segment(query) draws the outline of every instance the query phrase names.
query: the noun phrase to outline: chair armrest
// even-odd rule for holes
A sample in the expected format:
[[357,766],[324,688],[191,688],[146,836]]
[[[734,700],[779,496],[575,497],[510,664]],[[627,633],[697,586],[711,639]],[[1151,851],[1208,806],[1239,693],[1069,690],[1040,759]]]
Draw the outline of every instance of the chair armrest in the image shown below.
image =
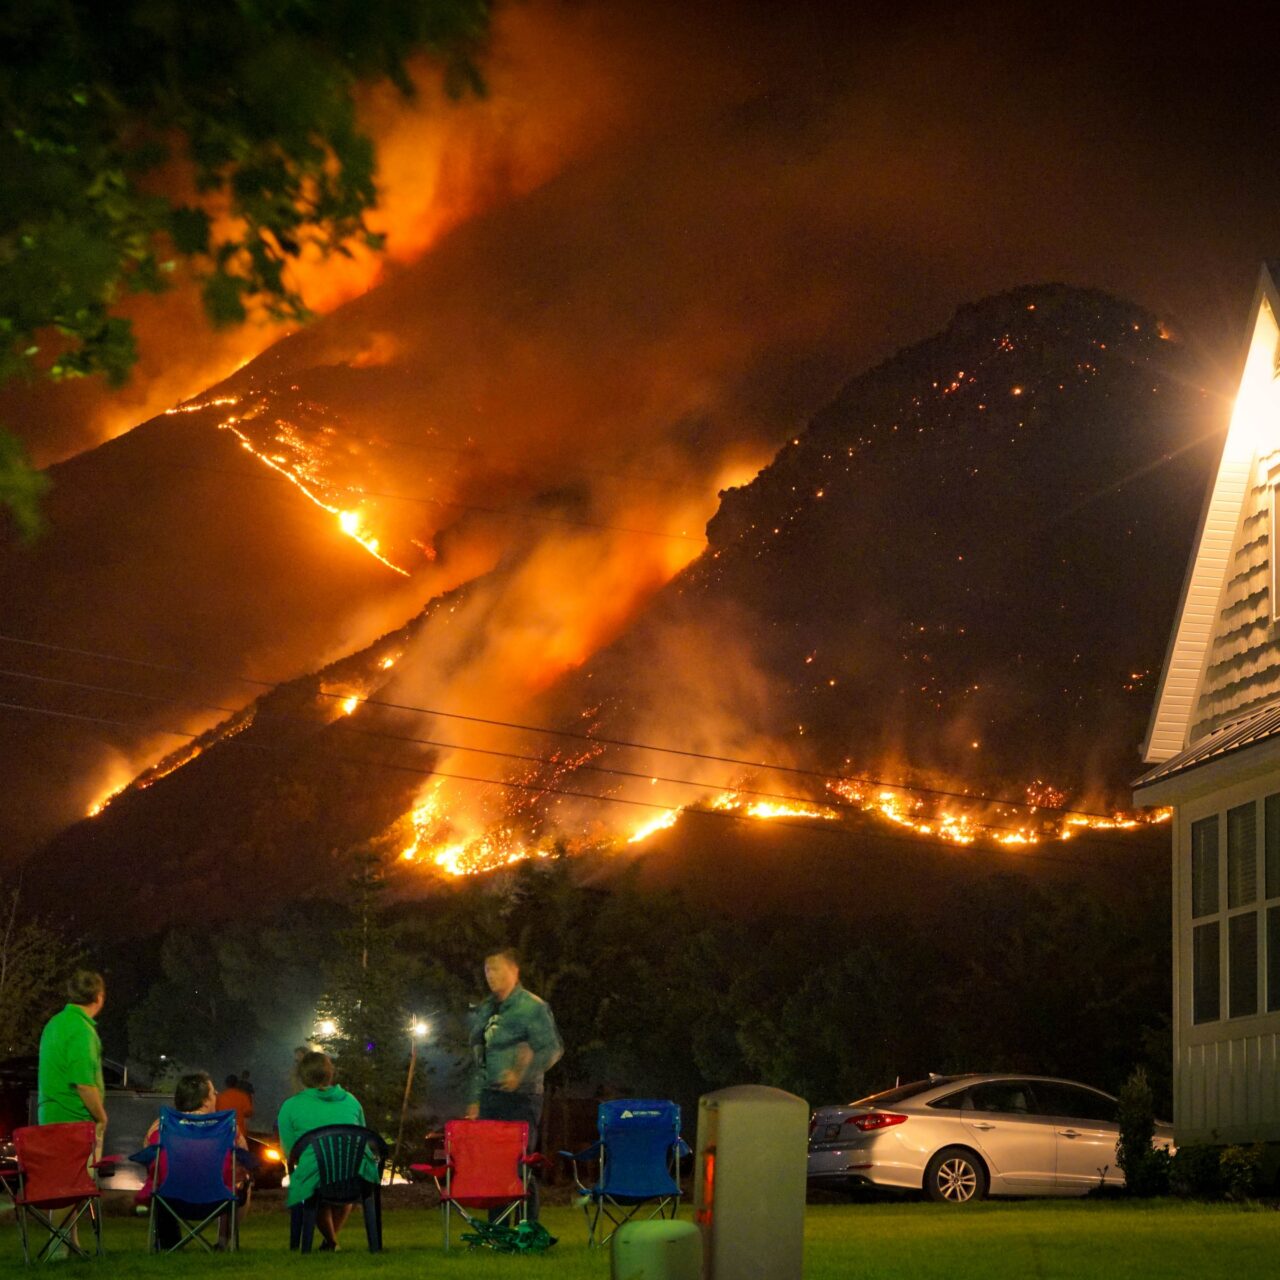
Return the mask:
[[424,1164],[414,1164],[410,1166],[412,1172],[426,1174],[438,1180],[446,1176],[452,1167],[451,1161],[440,1165]]
[[597,1158],[602,1144],[598,1141],[590,1146],[577,1153],[562,1150],[557,1154],[575,1163],[581,1161],[583,1162]]
[[125,1160],[145,1166],[151,1165],[160,1149],[158,1145],[151,1145],[127,1157],[113,1156],[104,1158],[100,1163],[106,1163],[110,1161],[116,1161]]
[[673,1145],[673,1149],[678,1157],[682,1157],[686,1155],[692,1154],[692,1149],[688,1143],[682,1138],[678,1138]]
[[524,1155],[520,1157],[520,1163],[527,1166],[535,1166],[547,1163],[545,1155],[540,1152],[532,1152]]

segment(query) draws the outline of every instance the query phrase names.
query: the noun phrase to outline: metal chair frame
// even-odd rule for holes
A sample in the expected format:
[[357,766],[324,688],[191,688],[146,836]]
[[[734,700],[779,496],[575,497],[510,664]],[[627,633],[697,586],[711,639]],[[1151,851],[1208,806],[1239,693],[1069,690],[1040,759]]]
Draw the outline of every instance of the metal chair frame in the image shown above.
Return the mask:
[[[34,1257],[37,1264],[54,1261],[54,1249],[64,1245],[75,1257],[90,1258],[90,1253],[70,1236],[87,1212],[93,1227],[95,1240],[93,1257],[104,1257],[101,1228],[100,1190],[44,1207],[23,1203],[21,1198],[25,1193],[25,1174],[20,1163],[17,1170],[17,1186],[14,1201],[17,1210],[25,1265],[31,1265],[30,1238],[28,1224],[28,1215],[48,1233],[48,1238]],[[74,1211],[62,1223],[54,1223],[53,1214],[57,1209],[74,1207]],[[89,1156],[93,1151],[93,1136],[89,1133]],[[92,1122],[70,1122],[84,1124],[87,1129],[92,1130]],[[96,1168],[96,1162],[90,1162],[86,1168]]]
[[[454,1200],[452,1194],[453,1173],[455,1167],[449,1144],[450,1125],[445,1126],[445,1163],[441,1166],[413,1166],[416,1170],[430,1172],[438,1191],[443,1215],[445,1252],[449,1252],[451,1247],[451,1212],[456,1211],[467,1225],[478,1226],[477,1222],[468,1211],[468,1207]],[[536,1153],[528,1154],[528,1126],[525,1122],[469,1120],[449,1123],[482,1124],[518,1124],[525,1130],[520,1148],[527,1153],[519,1158],[519,1174],[522,1190],[521,1197],[512,1199],[486,1225],[504,1225],[511,1219],[514,1226],[527,1219],[531,1167],[542,1162],[542,1156]]]
[[[208,1252],[217,1252],[216,1247],[205,1238],[203,1233],[207,1227],[223,1216],[229,1214],[230,1224],[228,1251],[239,1251],[238,1221],[238,1197],[235,1191],[238,1151],[234,1141],[235,1128],[234,1123],[232,1127],[231,1160],[231,1185],[227,1192],[227,1199],[216,1203],[216,1207],[197,1223],[173,1206],[188,1203],[175,1198],[171,1201],[163,1195],[158,1177],[152,1191],[148,1224],[148,1253],[171,1253],[182,1249],[194,1239]],[[160,1249],[158,1237],[158,1209],[163,1209],[178,1223],[181,1233],[177,1242],[165,1249]],[[202,1114],[174,1113],[187,1121],[203,1121],[234,1114],[234,1112],[214,1112]],[[164,1112],[162,1111],[160,1142],[153,1148],[155,1167],[158,1173],[160,1153],[164,1150]]]
[[[679,1134],[679,1108],[675,1112],[675,1136],[667,1150],[667,1168],[676,1190],[652,1196],[618,1197],[604,1190],[607,1176],[608,1142],[603,1136],[589,1147],[578,1153],[561,1151],[560,1155],[570,1161],[575,1184],[583,1200],[583,1208],[588,1227],[588,1248],[606,1245],[618,1229],[634,1219],[642,1221],[677,1217],[683,1193],[680,1183],[680,1158],[690,1152],[689,1146]],[[598,1160],[599,1170],[594,1185],[587,1186],[580,1175],[579,1164]],[[598,1235],[602,1218],[608,1222],[610,1228],[602,1235]],[[639,1105],[654,1105],[637,1099]]]

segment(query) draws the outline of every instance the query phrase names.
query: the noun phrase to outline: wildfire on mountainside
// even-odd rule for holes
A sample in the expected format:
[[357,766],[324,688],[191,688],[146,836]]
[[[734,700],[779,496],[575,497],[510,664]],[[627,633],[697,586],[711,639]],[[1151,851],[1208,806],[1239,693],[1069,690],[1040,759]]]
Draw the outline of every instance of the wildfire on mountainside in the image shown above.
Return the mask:
[[[368,528],[368,516],[361,502],[344,505],[321,496],[328,489],[332,498],[338,490],[326,481],[324,474],[325,460],[321,450],[291,424],[278,419],[274,424],[275,430],[270,441],[275,450],[271,453],[256,445],[246,429],[248,423],[263,410],[260,404],[236,414],[229,414],[218,423],[218,429],[232,432],[244,450],[295,486],[310,502],[335,517],[340,531],[363,547],[365,551],[385,566],[401,576],[408,576],[410,572],[384,555],[380,539]],[[241,407],[242,401],[240,396],[220,396],[204,401],[191,401],[167,410],[167,414],[193,413],[212,408]]]

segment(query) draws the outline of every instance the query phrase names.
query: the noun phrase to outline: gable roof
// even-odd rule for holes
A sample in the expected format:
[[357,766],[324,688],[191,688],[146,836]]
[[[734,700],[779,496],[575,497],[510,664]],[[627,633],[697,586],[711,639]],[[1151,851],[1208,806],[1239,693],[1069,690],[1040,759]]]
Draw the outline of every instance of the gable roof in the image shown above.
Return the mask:
[[1241,379],[1217,474],[1209,492],[1186,577],[1143,752],[1146,763],[1168,761],[1192,745],[1191,733],[1205,722],[1201,706],[1206,671],[1222,617],[1224,592],[1259,457],[1272,452],[1280,440],[1280,384],[1276,380],[1276,358],[1280,340],[1280,290],[1273,267],[1263,266],[1255,293]]

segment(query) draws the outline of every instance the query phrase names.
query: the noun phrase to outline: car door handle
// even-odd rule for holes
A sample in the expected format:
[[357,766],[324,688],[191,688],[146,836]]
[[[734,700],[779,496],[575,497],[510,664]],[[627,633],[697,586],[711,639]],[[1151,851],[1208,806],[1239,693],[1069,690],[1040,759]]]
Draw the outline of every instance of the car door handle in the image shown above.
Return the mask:
[[1079,1132],[1073,1129],[1067,1129],[1065,1130],[1059,1130],[1060,1135],[1067,1138],[1072,1139],[1076,1138],[1080,1136]]
[[977,1130],[984,1131],[992,1130],[996,1127],[994,1124],[986,1122],[973,1122],[972,1127]]

